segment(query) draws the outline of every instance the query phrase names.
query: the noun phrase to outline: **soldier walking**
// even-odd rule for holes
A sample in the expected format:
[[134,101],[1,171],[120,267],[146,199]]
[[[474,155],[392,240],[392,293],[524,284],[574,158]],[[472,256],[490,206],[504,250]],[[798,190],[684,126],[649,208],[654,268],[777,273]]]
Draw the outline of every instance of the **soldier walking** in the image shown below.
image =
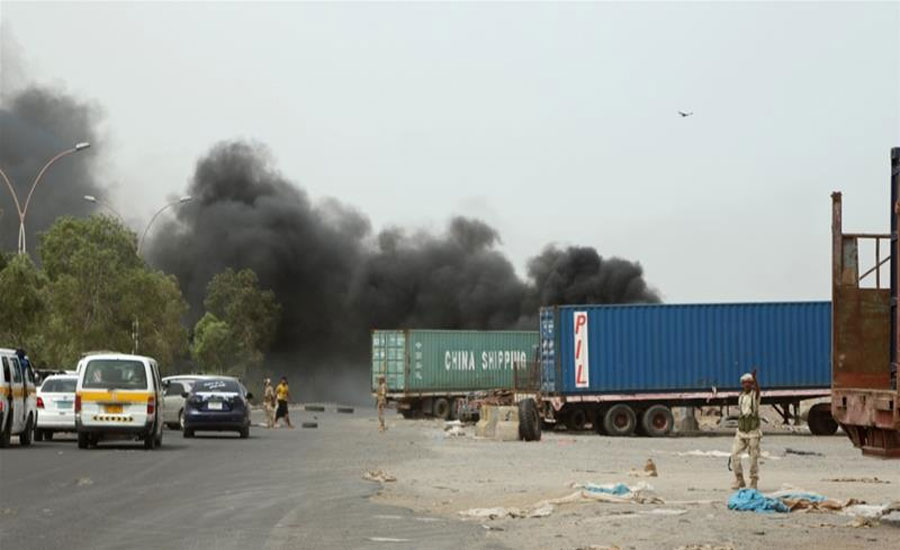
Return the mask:
[[746,486],[743,474],[741,455],[746,448],[750,458],[750,488],[757,489],[758,482],[758,464],[760,449],[761,434],[759,411],[761,398],[759,385],[756,376],[756,369],[751,373],[744,374],[741,378],[742,392],[738,397],[739,414],[738,427],[734,439],[731,456],[731,463],[735,477],[732,489],[737,490]]
[[269,377],[265,379],[264,394],[264,399],[263,401],[266,418],[266,424],[267,428],[273,428],[275,423],[276,394]]
[[379,431],[383,433],[386,429],[384,417],[384,410],[387,404],[387,386],[385,376],[379,376],[379,384],[376,393],[376,402],[379,425]]

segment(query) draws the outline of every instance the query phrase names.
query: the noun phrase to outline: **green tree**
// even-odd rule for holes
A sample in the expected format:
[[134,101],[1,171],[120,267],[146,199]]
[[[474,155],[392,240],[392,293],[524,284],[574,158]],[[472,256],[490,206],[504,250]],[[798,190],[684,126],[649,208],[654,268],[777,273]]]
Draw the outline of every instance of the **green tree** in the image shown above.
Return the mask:
[[33,349],[41,346],[41,331],[46,315],[45,289],[47,282],[43,274],[33,263],[28,255],[22,254],[11,257],[8,261],[0,258],[0,313],[0,340],[4,345]]
[[[274,338],[280,316],[281,308],[271,290],[261,290],[257,274],[248,268],[237,272],[229,268],[213,277],[208,285],[204,305],[208,313],[198,323],[195,329],[193,357],[205,368],[213,368],[211,364],[206,364],[201,356],[212,357],[217,355],[207,349],[214,334],[217,339],[221,330],[227,330],[229,339],[227,350],[222,352],[230,362],[224,369],[231,374],[244,375],[251,369],[257,369],[262,365],[263,355],[269,348]],[[198,353],[198,345],[204,346],[203,354]],[[201,338],[201,327],[204,334]]]
[[72,365],[84,351],[102,349],[130,352],[133,348],[133,323],[137,321],[139,328],[138,353],[156,357],[164,371],[179,356],[187,351],[187,334],[180,320],[187,310],[187,306],[173,277],[150,270],[136,254],[136,235],[113,218],[102,216],[93,216],[87,219],[61,218],[41,237],[40,254],[48,280],[47,291],[50,314],[44,330],[45,336],[42,357],[57,365]]
[[239,352],[239,347],[233,337],[231,328],[226,322],[222,321],[212,314],[207,312],[195,326],[192,353],[192,357],[201,367],[204,372],[224,374],[229,373],[234,366]]

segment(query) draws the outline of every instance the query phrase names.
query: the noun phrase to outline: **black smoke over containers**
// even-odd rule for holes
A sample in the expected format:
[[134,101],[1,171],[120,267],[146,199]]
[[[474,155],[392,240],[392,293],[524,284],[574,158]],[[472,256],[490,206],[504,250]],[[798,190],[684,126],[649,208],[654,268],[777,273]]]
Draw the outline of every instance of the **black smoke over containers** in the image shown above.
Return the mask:
[[495,329],[513,328],[536,329],[536,307],[547,304],[659,302],[659,296],[645,283],[640,265],[625,260],[601,258],[593,248],[548,248],[528,263],[529,281],[520,280],[508,259],[497,248],[499,237],[495,230],[477,219],[453,218],[443,235],[389,228],[373,236],[368,218],[334,199],[317,205],[278,172],[264,148],[241,141],[218,144],[199,161],[188,191],[195,199],[177,210],[176,220],[161,227],[146,250],[151,263],[177,276],[196,317],[200,315],[205,288],[212,276],[227,267],[254,269],[264,287],[274,290],[283,307],[282,318],[268,369],[295,377],[303,395],[346,400],[354,390],[361,401],[367,393],[369,331],[373,328]]
[[[99,114],[95,108],[61,92],[45,88],[32,87],[0,98],[0,167],[11,180],[23,209],[29,189],[42,167],[56,154],[72,147],[78,142],[86,141],[96,145]],[[47,172],[32,196],[26,220],[26,238],[29,251],[34,257],[38,247],[37,234],[49,228],[56,218],[63,215],[85,216],[94,212],[94,205],[82,199],[85,194],[102,194],[102,188],[93,175],[95,169],[92,149],[58,160]],[[0,182],[0,249],[13,252],[17,247],[19,220],[15,205],[5,183]]]

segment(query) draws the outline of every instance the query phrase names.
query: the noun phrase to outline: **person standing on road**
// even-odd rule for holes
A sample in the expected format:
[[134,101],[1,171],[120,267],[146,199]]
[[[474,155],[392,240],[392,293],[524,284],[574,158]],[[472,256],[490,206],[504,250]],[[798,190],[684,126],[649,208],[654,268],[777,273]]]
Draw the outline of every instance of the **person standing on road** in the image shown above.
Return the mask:
[[386,429],[384,417],[384,412],[387,402],[387,386],[385,376],[379,376],[379,384],[376,393],[376,402],[379,425],[379,431],[383,433]]
[[278,419],[283,418],[288,428],[293,428],[290,420],[288,406],[288,401],[290,397],[290,393],[288,383],[286,377],[282,377],[275,391],[277,402],[277,407],[275,417],[275,427],[278,427]]
[[266,378],[264,382],[264,397],[263,401],[266,418],[266,424],[267,428],[273,428],[275,425],[275,412],[277,403],[275,391],[271,383],[271,378]]
[[736,490],[746,487],[741,458],[742,452],[747,449],[750,459],[750,488],[757,489],[758,482],[758,463],[760,452],[760,442],[762,435],[760,427],[759,409],[761,400],[760,395],[760,390],[756,375],[756,369],[751,373],[744,374],[741,378],[742,392],[738,398],[739,414],[738,427],[734,439],[730,461],[733,469],[735,478],[732,489]]

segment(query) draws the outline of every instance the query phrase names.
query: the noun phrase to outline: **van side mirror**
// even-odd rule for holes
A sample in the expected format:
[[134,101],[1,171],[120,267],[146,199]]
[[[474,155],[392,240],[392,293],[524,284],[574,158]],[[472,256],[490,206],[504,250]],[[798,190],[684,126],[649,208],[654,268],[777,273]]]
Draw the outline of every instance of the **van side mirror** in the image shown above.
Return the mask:
[[189,397],[189,393],[187,392],[182,392],[181,396],[184,398],[188,398]]

